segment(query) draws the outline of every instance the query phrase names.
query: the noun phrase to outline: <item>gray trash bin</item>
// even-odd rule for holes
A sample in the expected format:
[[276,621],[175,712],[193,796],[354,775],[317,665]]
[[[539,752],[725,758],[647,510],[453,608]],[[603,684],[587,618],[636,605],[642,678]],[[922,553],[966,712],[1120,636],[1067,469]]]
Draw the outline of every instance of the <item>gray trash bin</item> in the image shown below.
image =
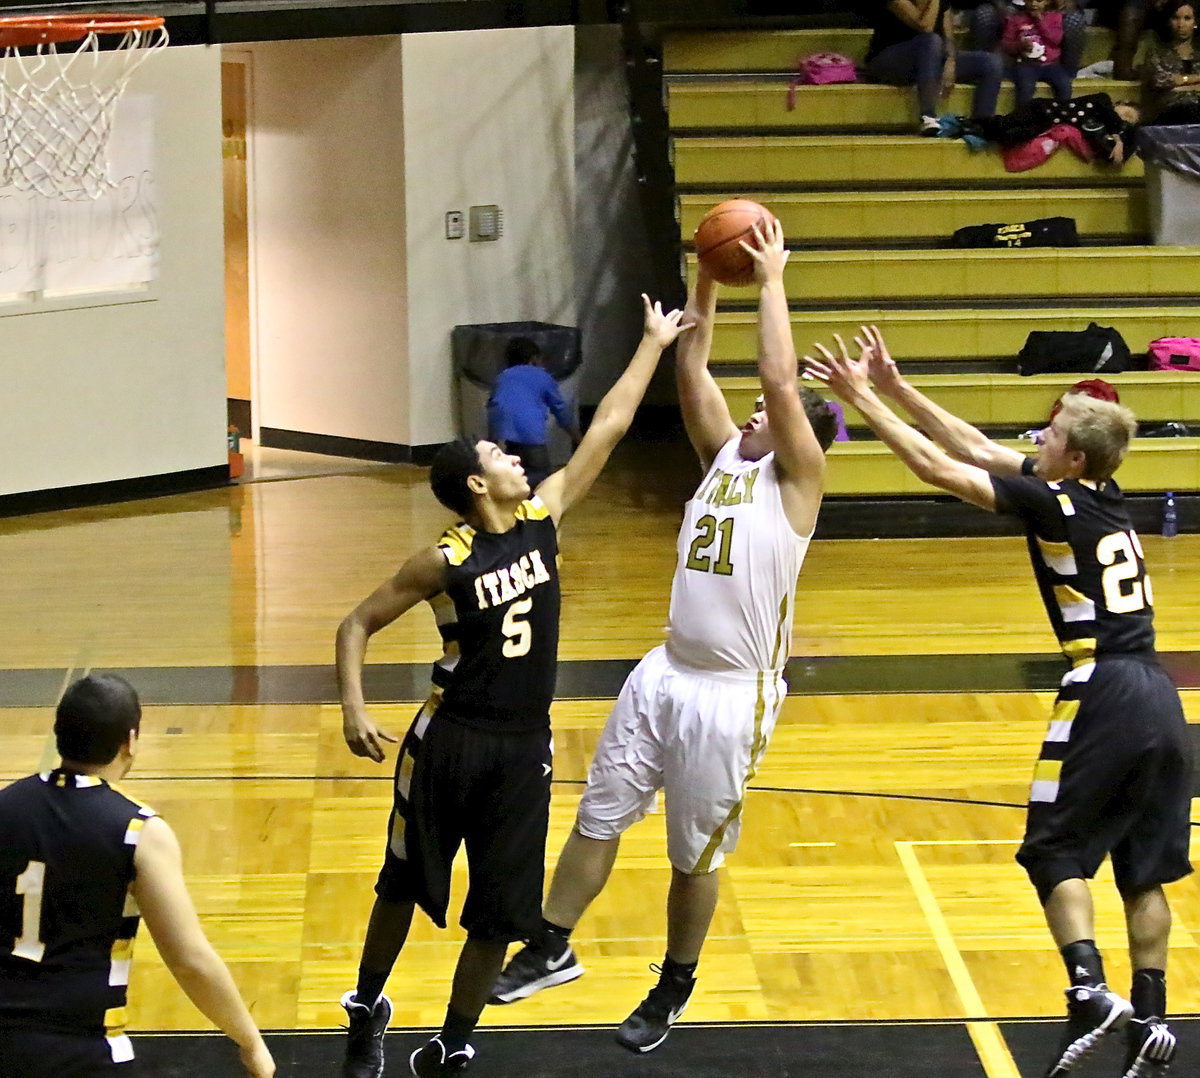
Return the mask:
[[[460,433],[483,437],[487,436],[487,404],[494,381],[505,368],[507,346],[511,340],[521,337],[529,338],[541,348],[543,366],[554,377],[569,409],[578,423],[578,388],[581,371],[581,341],[579,328],[532,321],[455,326],[452,332],[452,353],[458,396],[458,429]],[[556,467],[565,462],[570,452],[570,440],[551,416],[548,443],[551,461]]]
[[1146,193],[1152,239],[1158,245],[1200,245],[1200,125],[1143,126],[1138,135],[1138,148],[1146,162]]

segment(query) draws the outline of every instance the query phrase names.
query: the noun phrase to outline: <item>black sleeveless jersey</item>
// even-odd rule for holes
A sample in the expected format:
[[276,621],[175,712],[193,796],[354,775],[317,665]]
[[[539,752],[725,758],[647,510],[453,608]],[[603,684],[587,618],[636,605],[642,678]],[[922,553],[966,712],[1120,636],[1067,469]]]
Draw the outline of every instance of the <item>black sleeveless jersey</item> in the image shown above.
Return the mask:
[[133,943],[140,919],[130,891],[135,874],[134,856],[141,829],[154,812],[96,777],[58,770],[22,778],[0,791],[0,1027],[106,1036],[115,1062],[132,1057],[132,1048],[124,1033],[126,997]]
[[1116,481],[1065,480],[1053,483],[1026,475],[1018,477],[992,477],[997,511],[1018,517],[1025,526],[1030,557],[1043,601],[1063,653],[1077,666],[1107,654],[1153,653],[1155,645],[1152,585],[1147,574],[1141,543],[1132,525]]
[[452,631],[459,655],[438,712],[465,725],[512,732],[523,732],[547,727],[555,684],[560,605],[556,527],[545,507],[536,496],[519,505],[514,527],[503,533],[480,532],[463,523],[447,530],[437,544],[447,562],[445,594],[452,600],[457,618]]

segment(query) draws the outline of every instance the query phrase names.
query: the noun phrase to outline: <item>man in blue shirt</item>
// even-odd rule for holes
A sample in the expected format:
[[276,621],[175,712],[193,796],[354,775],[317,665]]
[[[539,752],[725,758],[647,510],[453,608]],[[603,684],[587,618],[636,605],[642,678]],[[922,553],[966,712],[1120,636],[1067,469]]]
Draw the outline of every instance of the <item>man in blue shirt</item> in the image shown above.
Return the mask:
[[573,449],[578,446],[581,438],[577,422],[558,389],[557,382],[541,365],[541,353],[537,344],[529,338],[519,337],[509,341],[506,353],[506,368],[497,379],[488,403],[489,439],[505,447],[507,452],[520,457],[530,485],[534,489],[551,471],[547,440],[548,415],[552,412],[558,423],[570,437]]

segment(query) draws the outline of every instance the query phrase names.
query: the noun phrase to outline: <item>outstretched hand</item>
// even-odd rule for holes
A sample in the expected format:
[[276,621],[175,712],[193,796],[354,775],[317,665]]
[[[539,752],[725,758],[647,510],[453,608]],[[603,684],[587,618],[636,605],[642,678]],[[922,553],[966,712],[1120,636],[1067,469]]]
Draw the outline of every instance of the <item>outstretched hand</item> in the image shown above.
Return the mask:
[[834,338],[838,350],[836,355],[818,341],[813,346],[821,354],[819,359],[805,354],[803,358],[807,373],[824,383],[834,394],[844,401],[851,402],[856,396],[869,390],[868,355],[864,350],[857,359],[850,359],[843,337],[835,333]]
[[764,230],[757,224],[753,225],[754,245],[740,239],[739,244],[753,259],[755,279],[760,286],[782,280],[784,269],[790,253],[784,246],[784,236],[782,223],[776,218],[772,218],[772,222]]
[[875,388],[884,396],[893,396],[899,390],[902,380],[898,366],[892,358],[879,328],[874,325],[860,327],[860,335],[853,338],[860,349],[860,356],[867,359],[869,377]]
[[660,300],[652,303],[646,294],[642,294],[644,309],[644,336],[653,340],[664,351],[683,331],[693,327],[695,322],[683,322],[684,311],[678,308],[664,314]]

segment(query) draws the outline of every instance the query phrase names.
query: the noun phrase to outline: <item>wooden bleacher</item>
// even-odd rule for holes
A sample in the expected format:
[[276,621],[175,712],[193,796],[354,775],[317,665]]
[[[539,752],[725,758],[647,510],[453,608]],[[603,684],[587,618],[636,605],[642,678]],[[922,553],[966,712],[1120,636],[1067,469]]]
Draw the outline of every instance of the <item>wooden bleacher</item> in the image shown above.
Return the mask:
[[[1064,150],[1030,173],[1007,174],[995,150],[972,151],[961,140],[917,138],[913,90],[866,84],[796,88],[794,109],[788,109],[787,81],[800,56],[834,50],[861,59],[869,34],[861,29],[676,32],[663,41],[681,226],[687,240],[706,208],[729,197],[750,197],[765,204],[783,220],[792,252],[786,279],[798,349],[871,321],[883,327],[893,353],[927,394],[1004,441],[1017,430],[1042,426],[1057,395],[1085,374],[1023,378],[1016,374],[1016,354],[1031,329],[1081,329],[1093,320],[1118,328],[1136,355],[1156,336],[1200,334],[1200,301],[1196,294],[1197,248],[1149,246],[1142,161],[1135,159],[1121,169],[1080,161]],[[753,290],[722,289],[712,361],[737,419],[746,413],[757,390],[752,370],[756,345]],[[853,440],[833,447],[828,488],[831,495],[928,494],[850,413]],[[1124,488],[1133,492],[1200,491],[1200,438],[1138,439],[1120,474]],[[1108,377],[1148,429],[1178,420],[1200,431],[1200,377],[1133,370]],[[943,242],[961,225],[1059,216],[1075,217],[1083,247],[1000,250],[946,250]],[[1110,80],[1076,80],[1076,94],[1105,91],[1116,100],[1139,100],[1138,85]],[[1104,56],[1111,42],[1105,31],[1089,31],[1087,60]],[[968,113],[971,86],[957,86],[943,111]],[[998,108],[1012,108],[1012,87],[1006,84]]]

